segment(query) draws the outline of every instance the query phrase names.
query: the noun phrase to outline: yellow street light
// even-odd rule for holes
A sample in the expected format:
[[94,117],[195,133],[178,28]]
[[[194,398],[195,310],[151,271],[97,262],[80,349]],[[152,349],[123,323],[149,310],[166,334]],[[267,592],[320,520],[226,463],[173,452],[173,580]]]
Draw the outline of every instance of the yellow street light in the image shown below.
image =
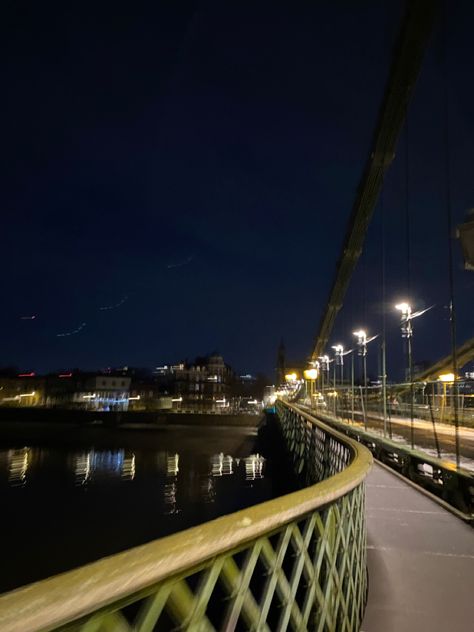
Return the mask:
[[451,383],[455,381],[455,375],[452,373],[445,373],[447,374],[443,374],[439,375],[438,380],[441,382],[447,383]]
[[297,374],[293,372],[294,373],[286,374],[285,376],[285,380],[288,382],[295,382],[297,379]]
[[305,379],[310,380],[316,380],[318,377],[318,371],[316,368],[312,368],[304,371],[304,375]]

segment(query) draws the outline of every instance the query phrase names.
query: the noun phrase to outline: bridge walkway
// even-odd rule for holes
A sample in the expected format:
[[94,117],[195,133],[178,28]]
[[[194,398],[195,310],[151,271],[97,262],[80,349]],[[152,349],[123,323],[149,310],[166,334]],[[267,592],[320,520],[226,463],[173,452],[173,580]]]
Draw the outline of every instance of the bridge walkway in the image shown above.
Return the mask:
[[474,529],[412,486],[380,465],[375,464],[366,481],[366,508],[368,536],[369,597],[361,632],[411,632],[428,630],[432,632],[471,632],[474,628]]

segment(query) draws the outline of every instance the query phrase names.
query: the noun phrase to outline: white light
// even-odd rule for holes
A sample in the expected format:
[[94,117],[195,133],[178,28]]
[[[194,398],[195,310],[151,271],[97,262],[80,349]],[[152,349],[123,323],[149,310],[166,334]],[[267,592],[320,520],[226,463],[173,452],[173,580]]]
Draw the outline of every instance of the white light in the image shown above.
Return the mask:
[[32,393],[28,393],[20,394],[19,396],[20,398],[25,397],[31,397],[35,395],[35,391],[30,392]]
[[394,307],[398,310],[401,311],[403,315],[409,315],[411,312],[411,307],[408,303],[404,302],[399,304],[398,304]]
[[92,394],[94,395],[83,395],[83,398],[86,399],[92,399],[96,398],[96,394]]
[[174,398],[170,401],[175,402],[182,402],[183,400],[183,398],[181,397],[177,398]]
[[139,395],[131,397],[127,398],[130,400],[128,401],[139,400],[141,399],[141,396]]

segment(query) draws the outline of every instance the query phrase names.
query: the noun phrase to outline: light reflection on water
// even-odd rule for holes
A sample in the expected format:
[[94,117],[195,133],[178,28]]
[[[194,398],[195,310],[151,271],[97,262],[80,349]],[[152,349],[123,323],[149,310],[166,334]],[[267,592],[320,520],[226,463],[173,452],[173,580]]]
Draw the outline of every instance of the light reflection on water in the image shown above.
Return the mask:
[[0,450],[0,485],[7,483],[9,487],[25,487],[30,485],[40,493],[49,485],[57,484],[60,472],[74,475],[61,480],[62,485],[70,484],[79,488],[104,488],[121,483],[133,483],[137,476],[142,484],[147,476],[156,483],[161,479],[163,506],[165,516],[181,512],[178,496],[185,486],[185,479],[198,480],[198,485],[188,487],[186,496],[198,496],[200,502],[207,504],[216,502],[218,493],[214,479],[226,477],[238,477],[241,482],[255,481],[264,478],[265,465],[266,459],[258,453],[241,458],[235,458],[228,454],[220,453],[205,457],[191,458],[186,454],[187,461],[180,481],[180,454],[159,451],[154,452],[154,458],[150,458],[150,452],[137,455],[134,451],[123,449],[108,450],[98,449],[62,453],[57,451],[31,447],[25,447],[20,449]]
[[281,453],[270,453],[268,461],[259,451],[260,445],[254,445],[255,453],[246,456],[229,454],[225,451],[201,452],[188,446],[179,449],[176,441],[170,441],[169,447],[161,440],[159,447],[107,448],[100,446],[81,448],[32,446],[0,448],[0,489],[3,515],[7,517],[4,536],[0,541],[0,555],[3,571],[0,581],[0,593],[117,552],[270,499],[287,491],[290,482],[285,467],[276,462]]
[[79,486],[83,486],[94,481],[94,479],[105,477],[119,479],[123,481],[130,481],[134,479],[136,471],[135,456],[133,452],[122,450],[115,450],[103,451],[93,449],[87,452],[75,454],[73,458],[75,480],[75,484]]
[[11,487],[23,487],[27,482],[27,475],[29,464],[29,458],[30,448],[26,447],[20,449],[8,450],[8,481]]

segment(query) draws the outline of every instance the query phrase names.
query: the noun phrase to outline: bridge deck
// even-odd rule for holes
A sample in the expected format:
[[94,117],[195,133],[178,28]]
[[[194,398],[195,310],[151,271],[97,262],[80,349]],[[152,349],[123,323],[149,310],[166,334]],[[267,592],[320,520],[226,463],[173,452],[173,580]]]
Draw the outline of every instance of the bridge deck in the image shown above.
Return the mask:
[[412,632],[416,630],[468,632],[473,631],[474,611],[474,601],[472,591],[474,584],[474,530],[429,498],[381,466],[375,465],[367,479],[367,499],[369,595],[365,617],[361,630],[365,632]]

